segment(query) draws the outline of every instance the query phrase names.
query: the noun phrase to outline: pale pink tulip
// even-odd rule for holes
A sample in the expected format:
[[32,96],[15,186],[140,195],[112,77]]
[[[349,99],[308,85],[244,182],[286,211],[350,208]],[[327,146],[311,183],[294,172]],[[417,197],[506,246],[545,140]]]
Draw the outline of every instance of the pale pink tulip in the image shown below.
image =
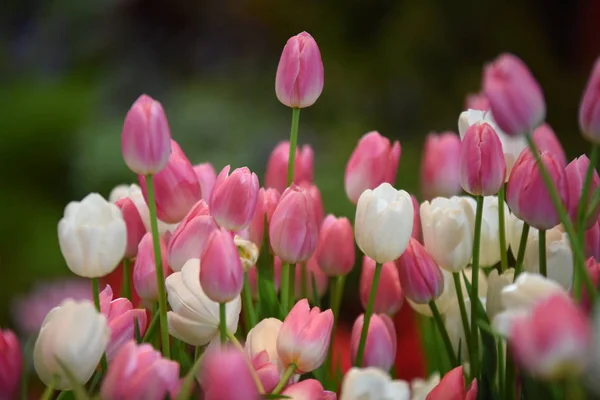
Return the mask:
[[[396,313],[402,306],[404,301],[403,292],[400,282],[397,268],[393,261],[383,264],[373,308],[373,313],[392,315]],[[366,309],[370,292],[375,270],[375,261],[364,255],[363,259],[362,268],[359,285],[359,292],[362,305]]]
[[345,275],[350,273],[355,263],[355,248],[353,230],[352,226],[349,220],[344,217],[337,218],[331,214],[326,217],[321,225],[316,253],[318,265],[325,274],[329,276],[334,276]]
[[[135,261],[133,269],[133,283],[136,291],[141,299],[148,301],[156,301],[158,298],[158,291],[156,275],[156,269],[153,245],[152,235],[149,231],[142,239],[138,247],[138,254]],[[162,267],[165,278],[171,273],[166,256],[166,247],[164,239],[161,236],[160,243],[162,262]]]
[[[376,367],[386,371],[390,370],[395,361],[397,345],[397,339],[396,332],[393,321],[385,314],[373,314],[370,320],[364,352],[363,363],[360,367]],[[351,353],[352,361],[354,364],[357,353],[364,321],[364,314],[361,314],[356,320],[352,329],[351,340]]]
[[600,142],[600,57],[595,63],[582,98],[579,110],[579,124],[584,136],[589,140],[596,143]]
[[[582,199],[583,189],[587,171],[590,161],[586,155],[582,155],[569,163],[565,169],[565,175],[567,187],[567,200],[566,202],[568,206],[567,210],[572,221],[577,224],[577,214],[580,203],[584,201],[587,209],[590,205],[594,191],[600,184],[600,177],[594,167],[592,177],[590,184],[587,199]],[[600,205],[598,205],[592,210],[585,211],[590,216],[584,220],[584,226],[586,229],[592,227],[597,222],[600,211]]]
[[205,248],[201,257],[200,282],[205,293],[212,300],[219,303],[226,303],[231,301],[240,294],[243,286],[243,281],[244,273],[239,254],[230,232],[224,228],[220,228],[213,232],[206,243]]
[[398,270],[399,280],[405,296],[410,300],[418,304],[426,304],[440,296],[444,288],[444,277],[439,267],[435,262],[432,257],[420,243],[412,237],[405,251],[396,262]]
[[146,229],[143,221],[138,209],[131,199],[127,198],[123,198],[116,201],[115,204],[120,209],[123,216],[123,220],[125,221],[127,233],[127,245],[125,253],[125,258],[130,258],[135,257],[139,243],[146,232]]
[[250,224],[255,212],[258,199],[259,185],[257,176],[246,167],[236,169],[229,175],[230,166],[228,164],[219,174],[215,183],[210,199],[210,211],[218,225],[235,232],[242,230]]
[[477,399],[478,387],[476,378],[472,381],[468,388],[465,389],[465,379],[462,366],[459,366],[448,372],[441,380],[438,385],[433,388],[431,392],[427,395],[426,400],[473,400]]
[[315,379],[309,379],[293,384],[287,387],[281,394],[284,396],[288,396],[294,400],[319,400],[323,399],[325,395],[325,391],[323,387],[319,381]]
[[566,155],[562,146],[556,135],[548,123],[544,123],[533,131],[532,138],[537,147],[540,152],[546,151],[552,153],[562,165],[567,165],[567,160]]
[[461,193],[461,187],[459,169],[459,159],[461,144],[460,137],[453,132],[445,132],[440,134],[432,133],[427,135],[422,155],[421,164],[421,190],[426,200],[440,196],[445,197],[450,197]]
[[259,394],[255,383],[253,380],[250,368],[244,354],[236,349],[229,347],[222,350],[208,350],[204,357],[199,374],[199,380],[204,393],[204,400],[239,400],[242,393],[248,400],[260,399]]
[[[265,178],[265,187],[275,189],[281,193],[287,188],[287,175],[289,156],[289,141],[281,141],[272,151],[267,162]],[[304,182],[312,182],[314,172],[314,156],[312,148],[308,145],[296,147],[294,169],[294,177],[293,182],[297,184]]]
[[217,177],[215,170],[212,164],[207,162],[199,164],[193,166],[193,168],[197,177],[201,190],[201,195],[204,200],[208,202],[210,198],[214,185],[216,181]]

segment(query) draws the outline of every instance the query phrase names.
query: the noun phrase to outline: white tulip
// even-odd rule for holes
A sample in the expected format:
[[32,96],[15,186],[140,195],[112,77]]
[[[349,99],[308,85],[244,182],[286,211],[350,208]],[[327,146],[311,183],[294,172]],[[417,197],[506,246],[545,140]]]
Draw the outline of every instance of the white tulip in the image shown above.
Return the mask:
[[472,258],[473,236],[473,230],[475,214],[467,199],[455,196],[450,198],[437,197],[430,202],[426,201],[420,206],[420,213],[424,245],[439,266],[451,272],[458,272],[466,268]]
[[358,246],[367,256],[379,263],[383,263],[395,260],[405,251],[411,236],[414,217],[414,208],[411,197],[406,191],[394,189],[389,183],[383,183],[374,190],[367,190],[362,193],[358,201],[355,222],[355,235]]
[[[448,310],[444,316],[444,323],[452,344],[454,352],[457,353],[460,344],[462,356],[462,360],[470,361],[470,356],[468,350],[467,341],[463,327],[460,311],[459,303],[457,301],[452,303]],[[464,301],[469,327],[471,323],[471,302],[468,296],[464,296]],[[479,298],[484,308],[486,307],[486,298]]]
[[411,400],[426,400],[427,396],[439,383],[441,378],[439,373],[435,372],[426,380],[418,378],[411,381]]
[[500,275],[496,269],[492,270],[488,277],[488,287],[486,299],[486,310],[490,320],[492,320],[498,314],[504,310],[504,307],[502,301],[502,292],[505,287],[513,283],[514,277],[514,268],[509,268]]
[[77,382],[83,385],[90,379],[102,357],[110,338],[110,331],[105,316],[98,312],[92,302],[86,300],[82,301],[67,299],[59,306],[52,309],[45,318],[35,344],[33,355],[35,369],[42,382],[59,390],[70,390],[72,386],[65,373],[58,361],[72,374]]
[[[168,295],[168,301],[172,310],[167,313],[169,333],[173,336],[189,344],[196,346],[205,345],[219,335],[219,304],[209,299],[204,292],[199,282],[200,264],[199,259],[190,259],[184,265],[181,270],[172,274],[166,278],[166,287]],[[235,299],[226,304],[226,315],[227,327],[230,332],[235,333],[237,329],[241,305],[241,299],[239,295]]]
[[481,122],[489,124],[496,132],[502,144],[506,167],[506,180],[508,181],[509,176],[516,160],[522,151],[528,146],[524,136],[513,137],[506,134],[498,127],[492,115],[491,111],[470,110],[462,112],[459,117],[458,126],[461,139],[463,138],[469,126]]
[[340,400],[410,400],[410,390],[408,382],[401,380],[392,380],[388,374],[377,368],[371,367],[361,369],[353,367],[349,370],[344,377],[342,384]]
[[246,352],[250,359],[263,351],[266,351],[271,361],[275,361],[279,359],[276,344],[277,338],[283,322],[275,318],[266,318],[258,323],[255,327],[251,329],[248,333],[244,347]]
[[119,208],[115,205],[106,201],[103,197],[96,193],[91,193],[80,202],[71,202],[66,206],[63,217],[58,224],[58,233],[60,248],[69,269],[77,275],[88,278],[98,278],[109,274],[116,268],[124,256],[127,243],[127,237],[126,226]]

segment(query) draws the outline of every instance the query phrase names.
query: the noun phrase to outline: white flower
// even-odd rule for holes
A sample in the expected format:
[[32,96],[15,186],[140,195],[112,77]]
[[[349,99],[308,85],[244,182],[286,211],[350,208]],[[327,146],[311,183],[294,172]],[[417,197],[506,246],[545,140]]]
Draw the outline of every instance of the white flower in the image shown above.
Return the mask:
[[93,303],[85,300],[78,302],[69,299],[50,311],[45,319],[35,344],[33,356],[35,370],[42,381],[47,385],[54,385],[54,389],[67,390],[73,388],[70,383],[58,360],[72,373],[77,382],[83,385],[88,381],[94,372],[104,352],[110,338],[110,331],[105,317],[97,312]]
[[437,372],[435,372],[426,380],[418,378],[411,381],[411,400],[426,400],[428,394],[439,384],[440,380],[440,374]]
[[352,368],[345,374],[342,384],[340,400],[410,400],[410,390],[408,382],[401,380],[391,380],[388,374],[374,367],[364,368],[365,369]]
[[496,269],[492,270],[488,277],[488,287],[486,299],[486,310],[490,320],[492,320],[498,314],[504,310],[502,299],[502,292],[505,287],[513,283],[514,277],[514,268],[509,268],[500,275]]
[[[189,344],[198,346],[207,344],[219,334],[219,304],[209,299],[204,292],[199,282],[200,264],[199,259],[190,259],[184,265],[181,270],[170,275],[166,280],[166,287],[168,295],[168,300],[172,310],[167,313],[169,333],[173,336]],[[241,299],[238,295],[234,300],[226,304],[226,315],[227,327],[230,332],[235,333],[237,329],[241,305]]]
[[276,341],[283,322],[275,318],[266,318],[258,323],[257,325],[248,332],[244,348],[250,359],[251,359],[262,351],[266,351],[271,361],[278,360]]
[[412,232],[414,216],[414,208],[411,197],[406,191],[394,189],[389,183],[383,183],[374,190],[367,190],[362,193],[358,201],[355,222],[355,235],[357,244],[364,253],[372,259],[379,263],[389,262],[398,258],[406,248]]
[[96,193],[91,193],[80,202],[71,202],[66,206],[63,217],[58,224],[58,234],[61,251],[70,270],[77,275],[89,278],[95,278],[107,275],[113,271],[124,257],[127,243],[127,237],[126,226],[119,208],[115,205],[106,201],[103,197]]

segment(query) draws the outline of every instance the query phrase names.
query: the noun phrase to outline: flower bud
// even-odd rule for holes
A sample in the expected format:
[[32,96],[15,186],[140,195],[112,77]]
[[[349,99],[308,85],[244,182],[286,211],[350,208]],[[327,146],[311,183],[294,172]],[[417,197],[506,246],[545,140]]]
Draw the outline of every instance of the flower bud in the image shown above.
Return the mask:
[[216,302],[223,303],[230,302],[240,294],[243,286],[243,269],[238,251],[230,232],[224,228],[220,228],[212,233],[207,242],[201,257],[201,263],[202,267],[199,274],[200,280],[203,290],[210,299]]
[[420,242],[422,241],[421,225],[420,218],[420,205],[415,196],[411,194],[411,198],[413,202],[414,214],[413,225],[413,229],[411,235],[411,237],[415,239]]
[[490,108],[499,127],[507,134],[513,136],[528,134],[545,120],[546,112],[546,106],[541,88],[523,61],[514,55],[505,53],[501,55],[493,62],[485,66],[483,81],[483,90],[490,103]]
[[69,269],[77,275],[88,278],[96,278],[104,276],[113,271],[124,257],[127,244],[127,235],[126,224],[118,207],[108,202],[99,194],[91,193],[80,202],[71,202],[66,206],[63,217],[58,224],[58,232],[60,248]]
[[486,311],[490,320],[492,320],[498,314],[505,310],[502,301],[502,292],[504,288],[513,283],[515,270],[513,268],[509,268],[500,275],[496,269],[493,269],[488,276],[488,286],[486,300]]
[[125,254],[125,258],[132,258],[136,256],[139,243],[146,232],[145,226],[141,216],[136,206],[130,198],[124,198],[116,201],[115,205],[120,208],[124,222],[125,222],[127,235],[127,244]]
[[[313,299],[315,292],[319,299],[321,299],[327,291],[328,285],[328,277],[321,269],[318,264],[316,256],[314,254],[306,264],[304,269],[302,264],[296,264],[295,271],[295,278],[294,282],[295,286],[294,291],[295,299],[299,300],[303,298],[308,298]],[[306,288],[306,293],[303,293],[303,279],[305,280]],[[305,274],[304,279],[302,274],[303,270]],[[314,283],[317,288],[312,288]]]
[[579,110],[579,124],[583,134],[587,139],[597,144],[600,139],[600,65],[600,58],[595,63],[582,98]]
[[[377,367],[387,372],[393,365],[395,360],[397,343],[396,332],[392,321],[386,314],[372,314],[370,321],[365,345],[363,362],[361,367]],[[356,320],[352,329],[351,344],[351,350],[352,362],[355,362],[364,321],[364,314],[360,314]]]
[[171,137],[166,115],[161,104],[147,95],[141,95],[135,102],[127,113],[122,131],[121,144],[123,157],[129,169],[139,175],[156,174],[164,168],[171,153]]
[[[440,269],[443,277],[443,288],[441,294],[434,301],[441,315],[444,315],[452,303],[453,304],[456,300],[456,294],[452,274],[444,269]],[[413,302],[410,298],[406,297],[407,301],[412,309],[418,313],[427,317],[432,317],[433,315],[431,309],[428,304],[420,304]]]
[[584,237],[584,248],[586,257],[592,257],[600,262],[600,221],[596,221],[590,229],[586,230]]
[[[267,162],[265,178],[265,187],[275,189],[281,193],[287,188],[287,176],[290,146],[288,141],[281,141],[272,151]],[[294,176],[293,183],[298,184],[305,182],[312,182],[314,172],[314,156],[312,148],[308,145],[296,147],[294,169]]]
[[17,336],[8,329],[4,330],[0,330],[0,398],[8,400],[16,397],[16,393],[19,386],[22,370],[22,357],[20,345]]
[[207,162],[199,164],[193,166],[194,171],[196,175],[200,186],[201,192],[201,197],[207,202],[209,201],[212,191],[216,181],[217,177],[216,173],[212,164]]
[[203,392],[205,400],[234,400],[239,399],[240,394],[249,399],[257,399],[260,397],[249,366],[244,354],[240,351],[231,347],[227,347],[222,350],[209,350],[202,361],[199,379]]
[[[256,374],[266,392],[271,392],[277,385],[281,377],[280,369],[277,364],[270,362],[268,354],[264,349],[251,359],[252,366],[256,372]],[[290,381],[296,381],[291,379],[290,379]]]
[[266,190],[261,187],[258,193],[256,209],[253,217],[248,227],[238,233],[239,236],[254,243],[258,248],[262,247],[264,235],[267,201],[266,196]]
[[410,399],[410,388],[408,382],[400,380],[391,380],[390,376],[379,368],[369,367],[364,369],[352,368],[347,372],[342,381],[341,396],[340,400],[384,399],[406,400]]
[[437,386],[428,394],[427,399],[433,399],[431,400],[439,399],[474,400],[477,398],[478,388],[477,379],[475,378],[465,390],[465,379],[463,371],[463,366],[459,366],[446,373]]
[[[141,299],[148,301],[156,301],[158,298],[158,293],[155,258],[153,244],[152,233],[148,232],[141,240],[138,249],[138,254],[135,261],[133,269],[133,281],[135,289]],[[169,274],[170,270],[166,256],[167,252],[164,240],[161,236],[160,243],[163,273],[166,278]]]
[[278,100],[283,104],[289,107],[296,108],[305,108],[314,104],[322,92],[324,83],[324,72],[320,52],[316,42],[311,35],[306,32],[302,32],[288,40],[283,50],[279,63],[276,75],[275,89]]
[[417,304],[427,304],[431,301],[437,299],[442,293],[444,286],[444,278],[440,269],[431,256],[419,242],[412,237],[406,250],[397,261],[397,268],[400,284],[406,297]]
[[572,221],[577,224],[577,214],[580,202],[585,202],[586,214],[590,216],[584,220],[584,225],[585,229],[590,228],[593,224],[597,222],[600,211],[600,204],[596,206],[593,210],[589,210],[593,194],[596,189],[600,184],[600,178],[595,168],[593,169],[593,173],[588,192],[587,199],[582,199],[584,182],[585,182],[587,171],[590,161],[586,155],[582,155],[569,163],[565,169],[565,174],[567,189],[567,199],[566,203],[568,206],[567,210]]
[[431,199],[440,196],[451,196],[460,194],[461,188],[459,166],[459,162],[461,143],[460,138],[453,132],[445,132],[440,134],[434,133],[429,133],[426,138],[423,150],[420,169],[421,191],[426,199]]
[[276,189],[270,188],[265,191],[265,200],[266,215],[267,223],[270,227],[272,217],[274,212],[278,205],[281,197],[281,193]]
[[211,195],[210,202],[210,210],[217,224],[231,231],[238,232],[249,225],[255,212],[258,199],[259,184],[257,176],[246,167],[236,169],[229,175],[230,166],[228,165],[221,172],[218,176]]
[[320,227],[325,217],[324,207],[320,190],[314,183],[304,182],[299,185],[302,189],[306,190],[311,197],[313,201],[312,202],[314,210],[314,213],[318,228]]
[[549,124],[544,123],[533,131],[532,138],[537,148],[541,152],[551,152],[562,165],[567,165],[567,160],[566,155],[559,140],[558,139]]
[[266,351],[269,361],[278,365],[279,361],[279,355],[278,357],[276,342],[283,322],[275,318],[267,318],[262,320],[248,332],[244,348],[247,355],[251,359],[260,353]]
[[490,107],[489,101],[483,92],[473,93],[467,95],[465,102],[465,109],[470,109],[482,111],[489,111]]
[[[403,289],[400,283],[398,271],[394,262],[390,261],[382,264],[382,268],[373,308],[373,313],[392,315],[396,313],[403,305]],[[364,255],[363,259],[362,268],[359,285],[359,292],[362,305],[365,310],[367,306],[376,266],[375,261]]]
[[354,240],[352,226],[349,220],[343,217],[337,218],[330,213],[324,220],[320,230],[316,252],[318,264],[322,271],[329,276],[347,275],[353,268],[355,261],[355,255]]
[[395,182],[401,151],[400,143],[396,140],[392,145],[389,139],[380,135],[378,131],[371,131],[362,136],[352,154],[346,166],[345,177],[344,181],[346,193],[351,202],[356,204],[359,198],[364,191],[368,189],[374,189],[385,182],[393,185]]
[[299,400],[320,400],[324,399],[325,391],[322,385],[318,380],[314,379],[307,379],[289,386],[282,392],[282,396],[289,396],[289,398]]
[[[600,264],[593,257],[589,257],[586,262],[586,268],[593,284],[593,287],[597,288],[600,281]],[[584,311],[588,312],[592,310],[593,306],[589,293],[585,285],[582,285],[581,292],[581,306]]]

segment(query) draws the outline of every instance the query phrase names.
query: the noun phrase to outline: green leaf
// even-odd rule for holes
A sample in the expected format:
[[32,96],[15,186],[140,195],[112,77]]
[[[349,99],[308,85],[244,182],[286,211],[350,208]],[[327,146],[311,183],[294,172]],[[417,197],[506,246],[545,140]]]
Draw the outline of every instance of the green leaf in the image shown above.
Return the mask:
[[65,374],[69,382],[73,388],[73,393],[75,396],[76,400],[89,400],[88,396],[83,385],[78,382],[76,377],[72,373],[60,359],[56,358],[56,361]]
[[200,367],[203,357],[199,357],[195,362],[184,378],[178,395],[175,400],[188,400],[190,397],[194,389],[194,384],[196,375]]
[[142,342],[146,342],[147,343],[151,342],[154,334],[159,324],[159,313],[155,312],[152,319],[150,324],[142,340]]
[[291,397],[285,395],[277,394],[264,394],[263,397],[265,399],[291,399]]
[[136,343],[138,343],[138,344],[142,342],[142,338],[140,330],[138,318],[136,317],[134,322],[134,332]]

